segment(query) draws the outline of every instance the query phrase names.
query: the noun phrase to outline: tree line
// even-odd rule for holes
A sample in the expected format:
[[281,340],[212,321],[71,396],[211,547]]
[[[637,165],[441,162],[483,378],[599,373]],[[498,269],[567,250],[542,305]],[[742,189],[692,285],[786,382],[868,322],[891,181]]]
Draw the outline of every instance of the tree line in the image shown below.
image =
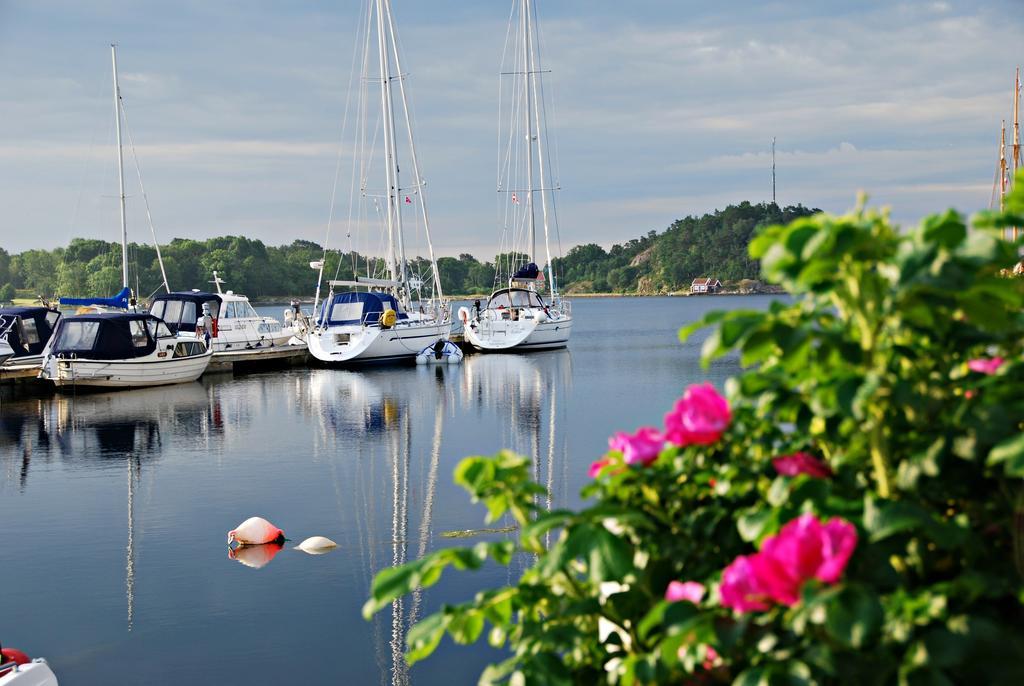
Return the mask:
[[[561,292],[655,293],[685,290],[694,278],[707,276],[725,280],[758,279],[761,266],[747,254],[747,245],[760,226],[783,223],[818,212],[800,205],[782,208],[774,203],[740,203],[699,217],[691,216],[675,221],[664,232],[653,231],[607,250],[596,244],[578,245],[552,263]],[[317,274],[310,263],[324,258],[323,246],[302,239],[283,246],[267,246],[262,242],[235,235],[204,240],[176,239],[159,248],[171,289],[210,288],[214,269],[231,289],[253,297],[308,296],[315,291]],[[26,297],[110,295],[121,289],[121,245],[96,239],[76,238],[66,247],[49,250],[34,249],[11,255],[0,246],[0,301],[10,301],[18,290]],[[481,261],[469,254],[438,258],[438,270],[446,295],[481,295],[490,293],[501,265],[508,265],[510,254],[496,255],[493,261]],[[147,244],[129,244],[129,283],[142,300],[164,288],[155,247]],[[351,279],[357,273],[377,272],[382,265],[377,257],[328,251],[324,270],[327,278]],[[430,278],[429,262],[421,256],[410,260],[410,271],[426,281]]]

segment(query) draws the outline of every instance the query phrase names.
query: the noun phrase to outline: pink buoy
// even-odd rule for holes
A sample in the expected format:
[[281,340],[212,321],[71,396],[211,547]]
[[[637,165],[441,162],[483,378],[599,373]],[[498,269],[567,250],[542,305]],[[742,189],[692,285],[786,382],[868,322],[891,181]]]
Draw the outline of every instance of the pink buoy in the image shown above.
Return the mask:
[[265,519],[258,517],[251,517],[242,523],[235,529],[228,532],[228,545],[235,541],[240,545],[256,545],[274,542],[283,542],[285,538],[283,531]]

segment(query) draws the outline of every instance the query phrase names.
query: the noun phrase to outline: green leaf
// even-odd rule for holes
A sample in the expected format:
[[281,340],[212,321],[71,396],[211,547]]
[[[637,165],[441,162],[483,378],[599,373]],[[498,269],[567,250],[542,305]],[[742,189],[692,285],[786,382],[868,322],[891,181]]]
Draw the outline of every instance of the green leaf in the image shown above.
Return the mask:
[[777,510],[755,505],[753,510],[749,510],[737,519],[737,529],[742,539],[749,542],[757,541],[777,528],[779,522]]
[[484,625],[484,617],[482,612],[474,608],[466,607],[451,616],[448,623],[448,631],[456,643],[467,645],[476,642],[482,632]]
[[882,606],[876,594],[860,586],[849,586],[826,600],[826,610],[825,627],[831,637],[842,644],[855,649],[860,649],[872,644],[879,636],[884,615]]
[[429,656],[435,650],[444,634],[448,623],[448,617],[443,612],[430,615],[416,624],[409,630],[406,641],[408,649],[406,653],[406,660],[411,665],[420,660]]
[[1024,476],[1024,433],[1019,433],[999,443],[990,451],[987,462],[991,465],[997,465],[1004,462],[1007,476],[1018,477]]

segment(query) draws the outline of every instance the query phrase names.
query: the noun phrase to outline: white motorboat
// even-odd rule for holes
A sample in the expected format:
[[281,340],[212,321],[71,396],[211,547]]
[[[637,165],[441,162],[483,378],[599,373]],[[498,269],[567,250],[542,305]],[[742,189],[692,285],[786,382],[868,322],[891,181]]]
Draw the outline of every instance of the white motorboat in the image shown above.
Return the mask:
[[[365,277],[354,264],[351,279],[328,280],[329,290],[321,305],[320,295],[326,258],[311,264],[320,270],[314,306],[315,323],[307,338],[310,353],[322,362],[342,364],[412,361],[425,344],[450,335],[451,319],[448,304],[443,295],[432,244],[424,194],[425,189],[416,152],[405,78],[390,0],[367,0],[367,22],[361,28],[365,56],[376,53],[377,60],[361,59],[362,73],[357,86],[359,122],[355,139],[356,156],[361,162],[359,174],[353,176],[353,196],[358,175],[359,198],[351,198],[351,211],[359,210],[358,226],[377,222],[384,245],[385,259],[367,261]],[[416,235],[425,238],[430,275],[425,277],[413,273],[413,267],[407,258],[404,225],[409,222],[416,223]],[[367,176],[370,169],[383,169],[381,189],[370,191]],[[403,156],[403,167],[412,170],[407,178],[400,175],[399,154]],[[410,210],[410,217],[403,218],[403,209]],[[370,69],[375,60],[380,69]],[[379,140],[382,150],[374,150]]]
[[[250,361],[260,353],[278,352],[284,349],[305,349],[304,339],[306,331],[303,317],[293,317],[288,326],[283,326],[279,320],[258,314],[246,296],[230,291],[221,291],[220,286],[223,282],[214,271],[214,281],[219,292],[213,293],[196,290],[167,293],[154,297],[150,306],[150,313],[164,321],[172,332],[185,339],[204,338],[208,332],[215,362],[230,360],[243,355]],[[209,331],[204,331],[203,318],[205,313],[210,313]]]
[[[461,308],[460,313],[466,339],[477,349],[487,351],[523,351],[564,347],[568,344],[573,322],[570,303],[559,296],[552,262],[551,237],[558,229],[553,192],[559,188],[548,147],[547,116],[545,108],[537,19],[532,0],[514,0],[515,6],[511,18],[501,74],[511,80],[509,97],[498,97],[508,109],[498,135],[501,143],[498,190],[504,200],[501,255],[508,257],[497,264],[496,287],[485,307]],[[547,276],[535,263],[538,259],[536,198],[540,200]],[[541,295],[546,282],[548,300]]]
[[149,314],[131,313],[80,314],[62,319],[45,352],[40,378],[49,379],[58,387],[87,387],[120,388],[159,386],[194,381],[200,377],[210,363],[212,351],[202,339],[182,340],[171,332],[163,321]]
[[[61,312],[43,306],[0,307],[0,365],[5,369],[21,369],[39,367],[42,362],[44,349],[61,317]],[[4,346],[8,346],[11,350],[5,361]]]
[[4,340],[0,340],[0,366],[1,366],[14,356],[15,352],[11,345]]

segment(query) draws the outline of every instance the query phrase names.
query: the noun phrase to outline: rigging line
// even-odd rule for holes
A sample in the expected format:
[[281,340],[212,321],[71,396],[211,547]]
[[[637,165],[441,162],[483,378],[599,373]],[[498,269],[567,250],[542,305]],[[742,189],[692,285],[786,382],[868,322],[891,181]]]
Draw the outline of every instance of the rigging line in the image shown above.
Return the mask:
[[[151,213],[151,209],[142,179],[141,169],[128,120],[128,116],[122,99],[119,97],[118,101],[123,119],[125,132],[127,136],[140,187],[140,191],[144,201],[144,206],[159,264],[164,286],[169,294],[170,289]],[[138,266],[136,262],[136,272],[138,275]]]

